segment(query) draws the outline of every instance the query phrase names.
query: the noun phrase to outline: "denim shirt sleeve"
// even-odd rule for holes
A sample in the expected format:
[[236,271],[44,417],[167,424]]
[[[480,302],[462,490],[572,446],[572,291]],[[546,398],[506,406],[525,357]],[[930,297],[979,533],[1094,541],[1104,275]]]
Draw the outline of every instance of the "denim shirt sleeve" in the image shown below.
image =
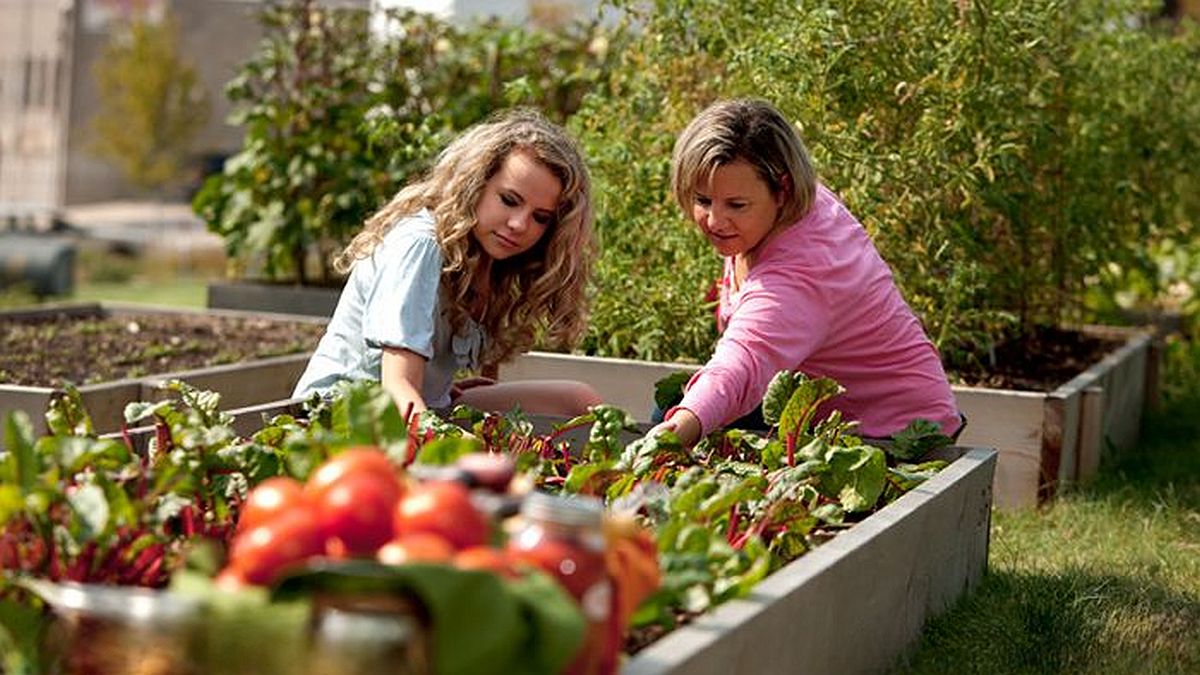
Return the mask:
[[377,268],[373,286],[368,290],[363,315],[363,338],[367,346],[376,349],[390,347],[407,349],[429,359],[434,357],[442,255],[436,240],[428,233],[415,230],[390,238],[373,253],[373,261]]

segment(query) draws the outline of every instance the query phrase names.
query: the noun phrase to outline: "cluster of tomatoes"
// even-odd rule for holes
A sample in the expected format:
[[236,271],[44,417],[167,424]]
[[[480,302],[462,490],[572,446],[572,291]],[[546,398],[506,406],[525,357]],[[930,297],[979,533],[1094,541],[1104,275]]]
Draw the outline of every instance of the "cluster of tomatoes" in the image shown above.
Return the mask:
[[358,447],[345,450],[320,465],[304,483],[288,477],[273,477],[253,488],[242,506],[227,565],[217,579],[224,587],[244,584],[269,585],[285,571],[312,558],[372,557],[390,565],[414,562],[447,562],[466,569],[485,569],[505,574],[516,573],[505,552],[488,545],[493,535],[489,518],[472,502],[470,491],[462,482],[452,480],[410,481],[378,448]]

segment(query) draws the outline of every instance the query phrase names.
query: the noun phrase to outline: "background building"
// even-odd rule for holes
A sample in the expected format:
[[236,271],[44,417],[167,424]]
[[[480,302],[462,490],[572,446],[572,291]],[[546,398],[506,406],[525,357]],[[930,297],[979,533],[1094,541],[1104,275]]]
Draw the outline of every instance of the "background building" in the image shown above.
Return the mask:
[[[179,21],[181,55],[197,70],[211,106],[207,124],[196,136],[191,147],[197,175],[206,163],[240,149],[242,131],[226,122],[230,106],[224,95],[224,87],[256,47],[262,33],[255,16],[259,0],[0,0],[0,218],[29,216],[42,220],[67,205],[144,197],[116,168],[90,151],[91,118],[100,103],[94,67],[115,27],[134,12],[144,12],[153,20],[169,12]],[[324,0],[329,5],[368,7],[368,0]],[[161,196],[179,199],[183,194]]]
[[463,22],[480,18],[495,17],[512,22],[557,23],[575,18],[595,14],[599,5],[599,0],[371,0],[371,9],[383,9],[403,7],[431,13],[448,20]]
[[[116,26],[136,11],[154,19],[170,13],[180,22],[181,54],[198,72],[211,107],[207,124],[196,137],[192,145],[196,175],[241,147],[241,131],[226,122],[230,107],[223,89],[257,45],[262,33],[254,15],[261,0],[0,0],[0,219],[31,216],[41,220],[67,205],[146,197],[117,170],[90,150],[91,119],[99,104],[99,92],[94,75],[95,65]],[[490,16],[516,22],[530,21],[553,24],[595,12],[599,0],[318,0],[327,5],[373,8],[405,6],[461,21]],[[187,196],[182,194],[158,195],[169,199]]]

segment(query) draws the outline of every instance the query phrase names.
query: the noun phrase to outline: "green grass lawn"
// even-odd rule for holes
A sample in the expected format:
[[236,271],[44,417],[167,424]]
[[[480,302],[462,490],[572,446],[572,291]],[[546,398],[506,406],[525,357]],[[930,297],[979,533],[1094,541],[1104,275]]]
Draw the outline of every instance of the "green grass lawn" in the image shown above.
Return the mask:
[[1144,419],[1140,445],[1106,462],[1097,480],[1038,511],[994,514],[988,572],[978,589],[926,628],[918,650],[895,671],[899,673],[1200,673],[1200,378],[1200,349],[1195,345],[1175,344],[1165,369],[1168,392],[1163,409]]
[[185,276],[166,279],[134,279],[124,282],[89,282],[78,286],[68,301],[77,302],[94,302],[98,301],[127,302],[179,307],[202,308],[206,305],[206,284],[212,279]]

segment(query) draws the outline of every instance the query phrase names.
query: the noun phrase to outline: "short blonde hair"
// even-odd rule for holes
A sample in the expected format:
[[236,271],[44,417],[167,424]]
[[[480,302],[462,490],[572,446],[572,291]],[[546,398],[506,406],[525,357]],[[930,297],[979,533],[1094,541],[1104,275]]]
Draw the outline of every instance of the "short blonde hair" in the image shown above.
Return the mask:
[[591,180],[583,156],[575,141],[563,129],[531,109],[516,109],[501,113],[465,131],[442,152],[426,176],[402,188],[390,202],[367,220],[365,226],[334,263],[343,272],[372,252],[395,223],[426,208],[432,212],[445,261],[440,280],[452,327],[458,332],[464,326],[475,275],[487,269],[485,253],[471,234],[477,222],[475,211],[486,184],[512,152],[525,152],[558,178],[562,187],[554,220],[534,247],[515,257],[492,262],[491,291],[481,323],[489,337],[482,359],[485,365],[495,365],[530,347],[539,334],[551,344],[572,347],[586,330],[588,300],[586,291],[597,249],[592,228]]
[[721,100],[709,106],[690,122],[677,139],[672,156],[672,188],[675,198],[685,213],[691,210],[697,185],[708,182],[717,168],[740,158],[751,164],[774,196],[784,195],[778,218],[780,222],[793,223],[808,213],[815,195],[816,177],[812,162],[798,133],[777,108],[765,101],[749,99]]

